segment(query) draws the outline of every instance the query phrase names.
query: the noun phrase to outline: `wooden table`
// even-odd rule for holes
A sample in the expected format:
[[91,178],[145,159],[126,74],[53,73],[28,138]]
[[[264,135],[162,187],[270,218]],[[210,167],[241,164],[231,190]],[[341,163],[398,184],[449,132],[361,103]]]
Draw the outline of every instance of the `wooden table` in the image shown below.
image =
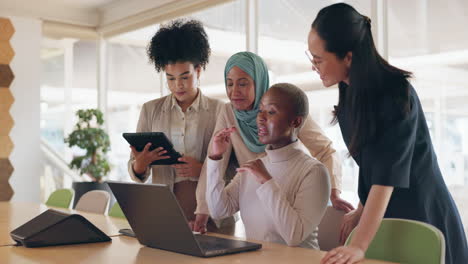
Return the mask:
[[[115,236],[120,228],[127,228],[128,224],[125,220],[106,216],[67,210],[63,210],[68,212],[79,213],[107,234],[112,236],[112,242],[33,248],[28,248],[12,246],[0,246],[0,263],[99,263],[205,263],[212,264],[245,263],[265,264],[278,263],[289,263],[308,264],[319,263],[325,252],[308,249],[287,246],[279,244],[262,242],[263,246],[261,250],[211,258],[201,258],[150,248],[140,245],[136,239],[123,236]],[[12,244],[13,240],[9,236],[9,232],[47,209],[44,205],[17,203],[0,202],[0,245]],[[384,264],[389,262],[366,260],[362,264]],[[218,235],[223,237],[234,238],[228,236]]]

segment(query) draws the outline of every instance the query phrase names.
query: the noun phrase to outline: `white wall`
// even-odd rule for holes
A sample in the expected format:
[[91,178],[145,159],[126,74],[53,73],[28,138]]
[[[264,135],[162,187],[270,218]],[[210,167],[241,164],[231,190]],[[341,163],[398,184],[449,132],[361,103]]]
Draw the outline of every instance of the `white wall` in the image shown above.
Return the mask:
[[14,171],[10,179],[10,183],[14,191],[13,201],[20,201],[39,202],[40,194],[40,178],[43,169],[42,164],[42,154],[40,150],[40,48],[42,35],[41,30],[41,21],[37,19],[4,16],[0,11],[0,16],[10,18],[15,29],[16,30],[10,42],[16,54],[10,65],[15,76],[10,88],[15,100],[10,110],[12,116],[14,121],[14,126],[9,134],[14,144],[14,148],[10,156],[10,160],[14,168]]

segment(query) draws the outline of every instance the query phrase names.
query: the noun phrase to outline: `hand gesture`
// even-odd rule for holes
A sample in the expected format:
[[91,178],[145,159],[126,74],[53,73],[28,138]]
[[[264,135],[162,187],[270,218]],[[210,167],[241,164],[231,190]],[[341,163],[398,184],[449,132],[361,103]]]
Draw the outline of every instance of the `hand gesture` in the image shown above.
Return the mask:
[[176,176],[179,177],[188,177],[199,178],[203,164],[194,158],[189,156],[185,156],[178,159],[178,161],[185,162],[186,163],[180,164],[176,164],[170,166],[176,170]]
[[236,131],[236,127],[231,127],[229,128],[225,128],[216,132],[213,138],[209,153],[209,158],[213,159],[214,160],[218,160],[222,158],[222,156],[226,151],[231,141],[230,137],[232,132]]
[[141,174],[145,173],[146,169],[153,161],[170,158],[170,156],[164,156],[164,154],[168,152],[161,147],[155,149],[151,151],[148,149],[151,147],[151,143],[147,143],[142,151],[140,152],[137,151],[134,146],[130,146],[133,155],[135,159],[134,163],[133,164],[133,171],[137,174]]
[[332,189],[330,197],[332,204],[335,209],[345,211],[343,212],[348,213],[351,211],[355,209],[350,203],[340,198],[340,191],[337,189]]
[[271,176],[266,169],[261,159],[255,159],[257,160],[249,161],[247,162],[237,169],[237,172],[248,172],[255,176],[256,181],[262,184],[271,179],[272,178]]

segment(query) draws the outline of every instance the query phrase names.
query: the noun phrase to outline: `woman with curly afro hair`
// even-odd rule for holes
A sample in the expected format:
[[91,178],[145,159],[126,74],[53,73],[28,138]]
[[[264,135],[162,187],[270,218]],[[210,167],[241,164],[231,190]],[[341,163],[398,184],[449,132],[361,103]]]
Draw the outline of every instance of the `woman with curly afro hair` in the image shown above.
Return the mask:
[[166,150],[159,148],[149,151],[150,143],[139,153],[131,146],[131,155],[128,165],[129,174],[136,182],[145,182],[151,174],[153,183],[166,184],[172,189],[178,200],[192,229],[196,231],[205,231],[208,215],[199,215],[195,216],[196,202],[195,194],[199,176],[207,153],[208,144],[212,136],[217,114],[223,102],[202,95],[200,87],[200,75],[207,65],[211,51],[206,33],[201,22],[194,20],[174,20],[160,27],[150,41],[147,52],[150,60],[154,65],[157,72],[164,71],[171,94],[145,103],[142,107],[137,127],[137,132],[164,132],[174,144],[174,149],[184,155],[180,159],[184,164],[162,166],[150,165],[153,161],[168,158],[165,154]]

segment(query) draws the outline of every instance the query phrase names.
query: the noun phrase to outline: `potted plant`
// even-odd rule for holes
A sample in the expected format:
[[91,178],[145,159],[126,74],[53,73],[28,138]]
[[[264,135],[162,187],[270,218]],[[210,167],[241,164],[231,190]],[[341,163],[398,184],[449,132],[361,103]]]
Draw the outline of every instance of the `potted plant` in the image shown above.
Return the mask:
[[88,191],[93,190],[105,190],[112,194],[107,184],[102,182],[103,178],[110,172],[110,165],[106,158],[106,154],[110,149],[110,143],[109,136],[102,127],[104,121],[102,112],[98,109],[85,109],[76,111],[78,119],[74,129],[65,140],[69,147],[77,147],[85,151],[85,155],[75,156],[69,164],[70,168],[79,170],[80,175],[86,175],[93,181],[89,182],[73,182],[73,188],[75,191],[75,196],[73,206],[74,207],[81,196]]

